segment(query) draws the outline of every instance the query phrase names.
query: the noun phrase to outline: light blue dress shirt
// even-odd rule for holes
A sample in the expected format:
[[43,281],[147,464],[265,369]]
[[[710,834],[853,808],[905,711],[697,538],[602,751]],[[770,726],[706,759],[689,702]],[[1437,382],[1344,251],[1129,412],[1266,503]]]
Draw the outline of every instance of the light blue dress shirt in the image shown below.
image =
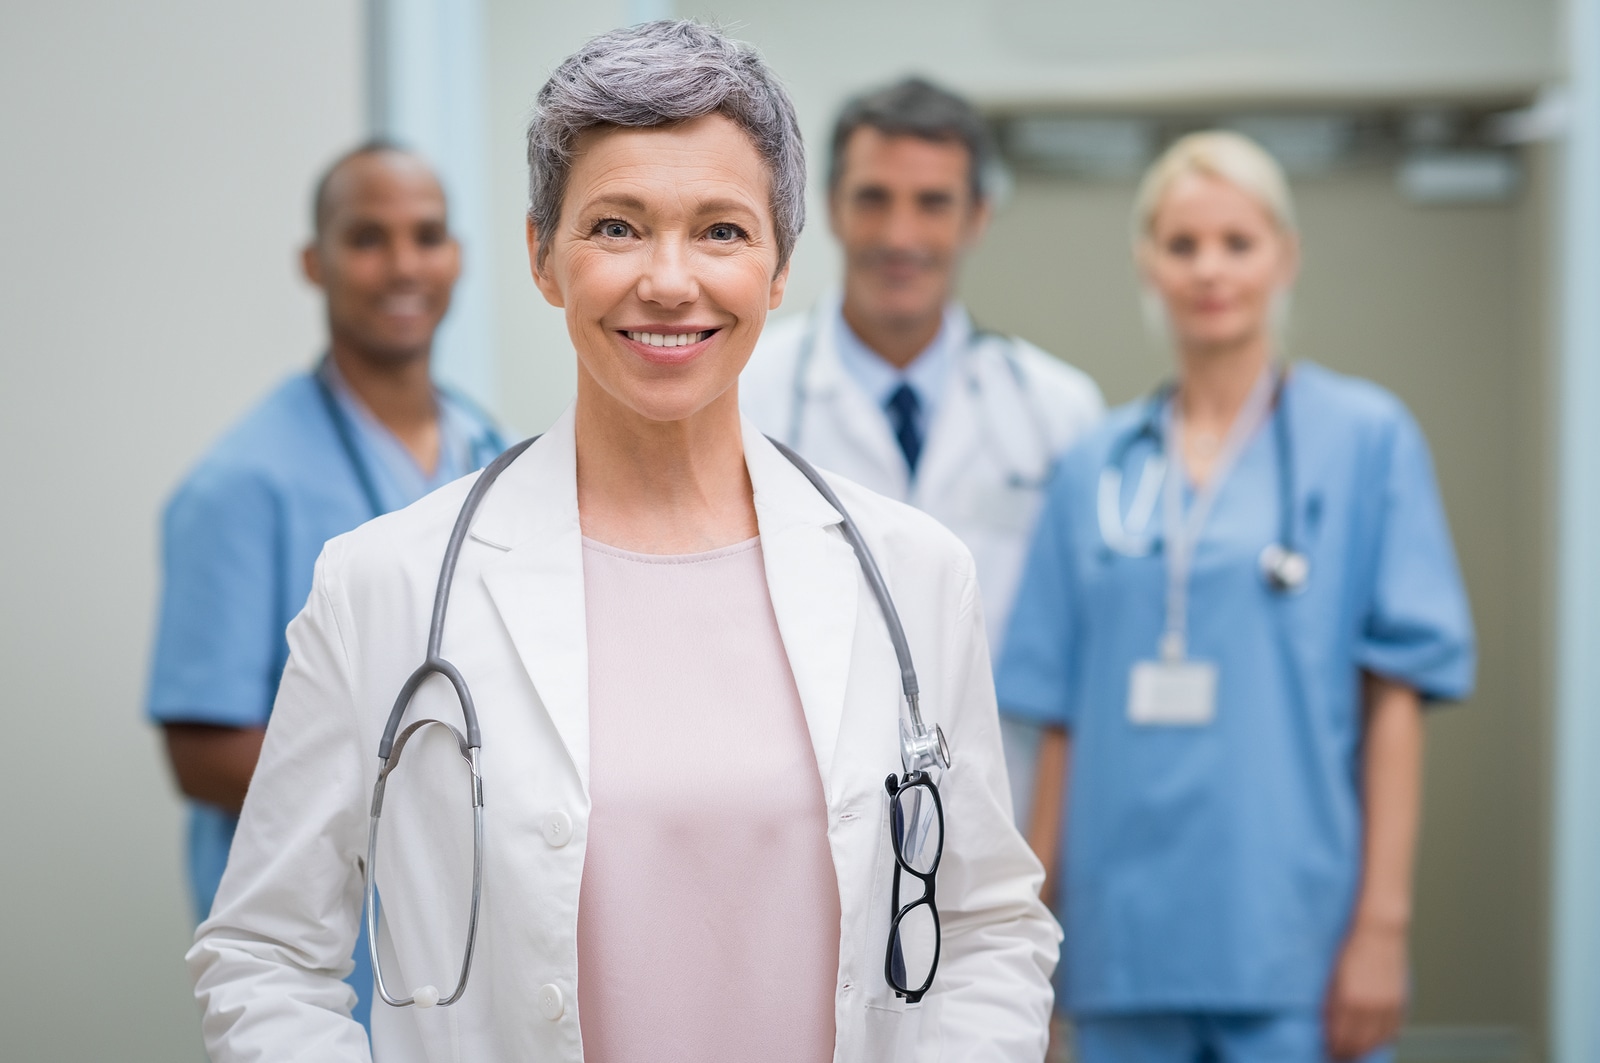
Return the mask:
[[929,344],[903,369],[898,369],[870,348],[857,336],[844,319],[842,309],[836,314],[834,323],[837,352],[846,371],[880,411],[884,411],[891,395],[903,384],[909,385],[918,400],[917,430],[921,440],[926,441],[944,395],[957,351],[967,340],[970,330],[966,315],[953,306],[946,309],[940,330]]
[[[167,504],[163,522],[163,587],[148,697],[148,713],[155,722],[187,722],[250,728],[265,727],[288,654],[286,629],[309,595],[315,561],[325,542],[377,515],[341,442],[315,374],[292,376],[238,423],[200,460]],[[425,474],[401,443],[330,373],[326,377],[383,510],[397,509],[489,462],[505,444],[485,417],[447,394],[441,400],[441,456],[433,475]],[[217,807],[192,801],[188,837],[189,878],[197,919],[208,915],[228,856],[237,818]],[[357,1017],[367,1021],[372,976],[363,937],[350,980],[362,998]]]
[[[1363,831],[1359,788],[1363,670],[1397,679],[1432,699],[1463,699],[1474,683],[1475,645],[1469,610],[1425,440],[1404,405],[1380,387],[1304,364],[1290,374],[1276,416],[1290,418],[1296,544],[1310,556],[1310,579],[1302,593],[1275,594],[1262,581],[1258,555],[1280,536],[1277,454],[1270,425],[1258,432],[1221,488],[1195,551],[1188,602],[1188,656],[1216,663],[1218,674],[1215,720],[1202,726],[1139,726],[1128,720],[1129,672],[1137,661],[1155,659],[1163,630],[1167,569],[1159,546],[1147,557],[1127,557],[1110,550],[1100,534],[1095,501],[1101,471],[1148,414],[1148,400],[1117,410],[1064,460],[1049,488],[997,670],[998,701],[1007,715],[1070,728],[1073,740],[1058,914],[1067,930],[1057,998],[1080,1017],[1137,1012],[1303,1012],[1319,1008],[1355,901]],[[1125,455],[1122,508],[1126,512],[1155,444],[1141,443]]]

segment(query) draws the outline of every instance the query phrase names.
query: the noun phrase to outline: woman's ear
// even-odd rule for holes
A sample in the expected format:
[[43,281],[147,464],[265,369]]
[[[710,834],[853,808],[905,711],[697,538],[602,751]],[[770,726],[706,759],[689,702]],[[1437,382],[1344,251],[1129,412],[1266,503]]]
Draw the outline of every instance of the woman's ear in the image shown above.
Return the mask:
[[789,276],[791,263],[787,263],[775,274],[771,283],[769,295],[769,310],[777,310],[781,305]]
[[541,263],[538,233],[533,218],[528,217],[525,224],[526,240],[531,275],[547,302],[556,308],[564,308],[564,296],[550,271],[548,257]]

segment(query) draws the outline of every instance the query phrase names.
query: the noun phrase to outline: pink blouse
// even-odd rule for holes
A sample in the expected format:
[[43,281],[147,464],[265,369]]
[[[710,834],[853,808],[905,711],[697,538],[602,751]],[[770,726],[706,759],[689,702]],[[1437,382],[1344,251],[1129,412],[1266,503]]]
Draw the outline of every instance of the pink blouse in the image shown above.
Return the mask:
[[578,1004],[585,1059],[594,1063],[741,1063],[764,1059],[822,1063],[833,1059],[840,908],[821,782],[803,711],[769,597],[759,539],[692,555],[643,555],[584,540],[590,699],[590,813],[578,924]]

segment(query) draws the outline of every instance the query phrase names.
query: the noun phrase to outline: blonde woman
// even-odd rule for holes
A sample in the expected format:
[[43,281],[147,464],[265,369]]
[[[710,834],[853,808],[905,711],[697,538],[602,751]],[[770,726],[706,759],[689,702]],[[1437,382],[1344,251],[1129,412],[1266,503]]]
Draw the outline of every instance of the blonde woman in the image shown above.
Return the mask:
[[1178,375],[1154,395],[1117,411],[1061,465],[1036,534],[997,677],[1002,712],[1046,724],[1030,835],[1053,875],[1055,899],[1067,933],[1057,1001],[1076,1020],[1078,1053],[1087,1062],[1386,1059],[1406,1007],[1413,851],[1418,825],[1424,701],[1463,698],[1472,688],[1476,656],[1471,622],[1425,439],[1401,402],[1377,386],[1309,364],[1287,365],[1277,329],[1298,267],[1299,241],[1286,180],[1271,156],[1243,136],[1212,131],[1181,139],[1150,169],[1137,199],[1135,250],[1149,299],[1174,347]]

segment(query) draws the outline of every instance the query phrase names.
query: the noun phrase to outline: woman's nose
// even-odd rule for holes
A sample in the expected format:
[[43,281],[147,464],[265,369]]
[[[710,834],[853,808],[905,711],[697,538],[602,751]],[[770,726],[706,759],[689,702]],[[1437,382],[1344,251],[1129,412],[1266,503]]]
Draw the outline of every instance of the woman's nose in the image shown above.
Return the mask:
[[698,295],[698,285],[693,270],[691,257],[686,247],[679,241],[664,241],[656,246],[650,255],[647,266],[639,281],[638,294],[642,300],[664,306],[676,306],[693,301]]

